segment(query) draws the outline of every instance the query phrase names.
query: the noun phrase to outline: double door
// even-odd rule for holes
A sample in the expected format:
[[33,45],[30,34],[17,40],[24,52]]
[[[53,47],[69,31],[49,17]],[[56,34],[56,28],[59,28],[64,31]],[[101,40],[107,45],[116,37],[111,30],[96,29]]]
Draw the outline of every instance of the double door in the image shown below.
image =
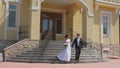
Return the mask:
[[50,39],[55,40],[55,19],[52,17],[46,16],[42,16],[41,21],[41,39],[44,40],[48,34],[50,30],[52,32],[52,36],[51,34],[52,38]]

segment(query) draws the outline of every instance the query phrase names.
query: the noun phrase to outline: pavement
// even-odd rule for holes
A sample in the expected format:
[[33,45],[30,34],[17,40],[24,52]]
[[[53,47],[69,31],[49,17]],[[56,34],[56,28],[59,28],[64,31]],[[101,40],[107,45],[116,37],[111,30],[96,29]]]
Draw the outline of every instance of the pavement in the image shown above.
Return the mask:
[[120,68],[120,59],[112,59],[112,60],[104,62],[100,62],[88,63],[72,63],[64,64],[60,64],[54,63],[56,64],[46,63],[24,63],[10,62],[1,62],[0,64],[0,68]]

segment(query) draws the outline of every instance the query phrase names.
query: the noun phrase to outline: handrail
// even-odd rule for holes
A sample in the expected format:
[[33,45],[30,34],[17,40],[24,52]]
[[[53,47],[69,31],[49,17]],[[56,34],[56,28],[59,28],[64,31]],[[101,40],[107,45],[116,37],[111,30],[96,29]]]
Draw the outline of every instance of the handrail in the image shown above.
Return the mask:
[[52,36],[50,35],[52,35],[52,31],[48,31],[48,33],[44,40],[43,41],[41,47],[41,57],[42,57],[45,51],[45,50],[48,45],[49,41],[50,40]]

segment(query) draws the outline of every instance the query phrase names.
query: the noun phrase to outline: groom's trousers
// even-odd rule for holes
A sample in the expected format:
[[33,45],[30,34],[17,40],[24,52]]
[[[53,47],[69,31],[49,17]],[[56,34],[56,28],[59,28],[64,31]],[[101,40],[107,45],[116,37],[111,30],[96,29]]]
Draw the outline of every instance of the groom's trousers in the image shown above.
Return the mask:
[[77,46],[75,48],[76,51],[75,60],[79,60],[80,55],[81,51],[81,47]]

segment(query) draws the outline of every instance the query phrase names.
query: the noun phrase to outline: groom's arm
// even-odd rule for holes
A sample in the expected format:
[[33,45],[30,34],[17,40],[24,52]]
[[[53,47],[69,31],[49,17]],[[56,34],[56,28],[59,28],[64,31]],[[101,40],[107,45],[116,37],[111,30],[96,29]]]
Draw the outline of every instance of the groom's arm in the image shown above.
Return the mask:
[[74,38],[72,45],[71,46],[73,47],[75,43],[75,39]]

